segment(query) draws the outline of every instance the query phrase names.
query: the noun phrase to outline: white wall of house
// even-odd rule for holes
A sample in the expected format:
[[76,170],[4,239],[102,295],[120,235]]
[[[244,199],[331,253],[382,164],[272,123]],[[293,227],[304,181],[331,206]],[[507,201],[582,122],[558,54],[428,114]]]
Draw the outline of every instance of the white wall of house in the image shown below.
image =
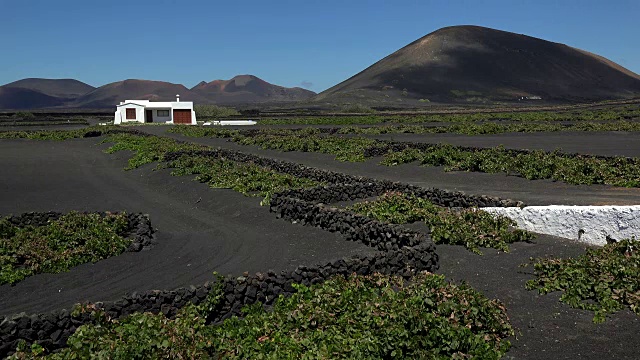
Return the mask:
[[[160,109],[153,109],[153,122],[171,122],[172,120],[172,110],[169,106],[168,108]],[[168,115],[164,116],[161,116],[160,117],[159,112],[164,112]]]
[[[115,113],[114,118],[114,124],[118,124],[130,122],[137,122],[144,123],[145,119],[145,107],[141,105],[137,104],[128,104],[124,103],[126,104],[118,107]],[[136,109],[136,119],[126,119],[126,109]]]
[[[114,124],[119,124],[129,122],[134,122],[145,123],[145,110],[152,110],[152,121],[155,122],[173,123],[173,110],[178,109],[186,109],[191,110],[191,124],[196,125],[197,123],[195,111],[193,109],[193,102],[182,102],[178,101],[174,102],[152,102],[148,100],[126,100],[118,106],[114,116]],[[126,108],[136,108],[136,120],[126,119]],[[159,111],[168,110],[168,116],[159,116],[157,112]]]

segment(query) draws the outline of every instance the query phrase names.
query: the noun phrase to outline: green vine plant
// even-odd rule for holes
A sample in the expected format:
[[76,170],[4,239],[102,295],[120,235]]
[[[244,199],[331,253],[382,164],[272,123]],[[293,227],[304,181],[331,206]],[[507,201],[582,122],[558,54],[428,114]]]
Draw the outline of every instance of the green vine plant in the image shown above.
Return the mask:
[[614,122],[580,122],[573,124],[552,123],[546,122],[530,123],[526,122],[502,124],[493,122],[481,123],[459,123],[443,126],[405,125],[388,125],[367,127],[355,126],[349,126],[340,128],[336,133],[343,134],[362,134],[369,135],[410,133],[413,134],[446,134],[481,135],[511,133],[558,132],[567,131],[579,132],[612,131],[640,131],[640,122],[635,122],[622,120]]
[[517,175],[530,180],[543,179],[550,179],[576,185],[581,184],[604,184],[625,187],[640,187],[640,160],[636,158],[617,157],[613,158],[600,158],[584,155],[569,156],[558,150],[551,152],[536,150],[524,153],[515,152],[500,146],[486,149],[470,150],[447,144],[431,145],[425,149],[408,148],[401,151],[387,153],[381,163],[382,165],[393,166],[416,161],[423,165],[430,166],[444,166],[445,171],[466,171],[492,173],[505,173],[509,175]]
[[118,126],[93,126],[74,130],[40,130],[34,131],[30,130],[16,131],[0,131],[0,139],[19,139],[42,140],[62,141],[77,138],[82,138],[93,132],[106,133],[111,131],[118,130]]
[[201,150],[210,150],[210,148],[200,145],[179,142],[171,138],[151,136],[144,136],[125,133],[110,135],[102,141],[114,144],[106,150],[109,154],[125,150],[133,151],[127,169],[133,169],[152,162],[160,162],[158,168],[168,168],[172,169],[171,175],[177,176],[196,175],[195,180],[207,184],[213,188],[230,189],[248,196],[259,196],[263,198],[261,205],[268,205],[272,194],[283,190],[304,188],[317,186],[321,183],[305,178],[277,172],[251,163],[243,163],[193,154],[170,161],[165,161],[165,155],[170,152]]
[[[602,184],[625,187],[640,187],[640,161],[636,158],[615,157],[611,158],[601,158],[585,155],[570,156],[562,153],[560,149],[552,152],[537,150],[526,152],[516,152],[501,146],[483,149],[467,149],[447,144],[434,144],[422,150],[410,146],[400,151],[388,151],[379,164],[391,166],[414,162],[429,166],[443,166],[446,171],[466,171],[492,173],[504,173],[523,177],[530,180],[543,179],[550,179],[578,185]],[[385,142],[363,137],[345,137],[320,134],[318,129],[290,130],[270,129],[250,132],[236,130],[189,127],[173,127],[169,132],[198,137],[206,136],[228,138],[241,145],[256,145],[266,149],[285,151],[316,152],[336,155],[336,160],[353,162],[366,161],[366,151],[384,149],[389,145]]]
[[370,125],[390,123],[395,124],[414,124],[438,122],[464,123],[468,122],[491,121],[533,122],[538,121],[550,122],[571,121],[618,121],[640,117],[640,110],[636,104],[604,109],[587,109],[561,112],[551,111],[505,112],[498,112],[455,114],[424,114],[402,115],[384,115],[380,114],[360,116],[342,116],[338,115],[332,116],[301,117],[287,118],[268,118],[259,120],[260,125],[276,125],[289,124],[306,125]]
[[239,163],[224,159],[216,159],[199,156],[188,155],[167,163],[166,167],[173,169],[171,174],[175,176],[196,175],[195,180],[207,184],[213,188],[231,189],[245,195],[263,197],[261,205],[268,205],[273,194],[287,189],[296,189],[312,187],[322,184],[313,180],[281,173],[251,164]]
[[126,213],[101,215],[71,212],[61,216],[59,219],[42,226],[29,225],[24,227],[15,226],[6,218],[0,218],[0,284],[14,284],[32,275],[43,273],[57,273],[64,272],[78,265],[97,261],[123,253],[131,245],[132,239],[124,237],[128,222]]
[[284,129],[267,129],[249,132],[244,131],[212,128],[202,128],[181,126],[170,129],[169,133],[177,133],[192,137],[206,137],[227,138],[241,145],[254,145],[266,149],[288,152],[292,151],[321,153],[335,155],[335,159],[339,161],[360,162],[365,161],[364,152],[380,143],[376,140],[362,137],[346,138],[321,134],[318,128],[310,128],[294,130]]
[[[261,205],[268,205],[272,194],[284,190],[317,186],[323,184],[310,179],[295,177],[252,164],[241,163],[223,159],[214,159],[203,156],[192,155],[169,162],[165,160],[165,155],[171,152],[185,151],[212,150],[206,146],[182,142],[167,137],[153,136],[145,136],[134,133],[118,131],[118,127],[101,126],[76,130],[50,131],[24,131],[0,132],[0,138],[23,138],[37,140],[65,140],[84,137],[88,134],[97,131],[106,135],[101,142],[113,144],[105,151],[111,154],[122,151],[128,151],[132,152],[125,170],[132,170],[151,163],[158,162],[157,168],[173,168],[172,175],[178,176],[189,175],[197,175],[196,180],[208,184],[213,188],[220,188],[231,189],[248,196],[259,196],[263,198]],[[339,144],[335,144],[334,151],[339,151]],[[193,129],[206,129],[192,126]]]
[[368,276],[336,276],[320,284],[310,286],[294,285],[296,292],[290,297],[280,296],[269,311],[259,304],[249,305],[243,309],[244,318],[232,317],[217,325],[208,325],[206,320],[222,297],[221,287],[213,291],[206,305],[188,305],[180,310],[174,319],[169,319],[162,314],[137,313],[118,320],[110,319],[103,314],[97,314],[99,322],[80,326],[68,341],[68,347],[56,353],[48,354],[39,346],[20,345],[13,359],[74,359],[97,358],[132,359],[164,358],[269,359],[296,359],[300,358],[333,359],[337,358],[386,359],[424,358],[433,359],[499,359],[509,350],[510,342],[506,339],[514,334],[504,307],[500,302],[488,299],[467,285],[452,285],[440,275],[422,273],[407,281],[399,277],[376,274]]
[[494,248],[505,252],[509,252],[509,243],[532,240],[534,235],[526,231],[512,228],[516,223],[506,217],[493,215],[475,208],[454,210],[436,205],[425,199],[411,195],[393,192],[385,194],[376,200],[354,204],[350,209],[355,212],[377,220],[397,224],[406,224],[421,221],[427,224],[431,230],[431,237],[436,244],[462,245],[476,254],[481,254],[480,247]]
[[526,288],[530,290],[537,290],[542,294],[558,291],[562,292],[560,300],[574,308],[594,311],[594,323],[601,323],[605,321],[607,315],[623,309],[627,307],[637,315],[640,315],[640,241],[633,239],[627,239],[596,249],[587,249],[584,254],[576,258],[559,259],[555,258],[531,259],[536,278],[527,282]]

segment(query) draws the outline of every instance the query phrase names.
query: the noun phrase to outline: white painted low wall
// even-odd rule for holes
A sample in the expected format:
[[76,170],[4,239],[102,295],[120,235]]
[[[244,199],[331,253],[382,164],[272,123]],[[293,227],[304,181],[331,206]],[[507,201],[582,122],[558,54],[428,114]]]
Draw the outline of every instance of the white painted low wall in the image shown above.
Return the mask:
[[593,245],[605,246],[607,236],[619,240],[633,237],[640,238],[640,206],[575,206],[553,205],[551,206],[531,206],[523,208],[482,208],[482,210],[495,214],[506,216],[516,221],[518,228],[534,232],[547,234],[580,241]]
[[205,122],[203,125],[205,126],[216,125],[227,126],[225,125],[237,126],[256,125],[257,123],[256,121],[250,120],[223,120],[221,121],[217,121]]

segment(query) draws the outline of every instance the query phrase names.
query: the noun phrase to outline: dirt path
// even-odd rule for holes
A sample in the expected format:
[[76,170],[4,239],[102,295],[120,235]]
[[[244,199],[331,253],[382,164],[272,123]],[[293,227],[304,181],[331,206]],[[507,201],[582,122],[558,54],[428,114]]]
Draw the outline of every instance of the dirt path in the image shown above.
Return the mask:
[[548,151],[553,151],[559,148],[564,152],[610,156],[640,157],[640,133],[636,132],[542,132],[538,133],[515,133],[471,136],[452,134],[391,134],[373,135],[369,137],[384,140],[430,143],[446,143],[459,146],[482,147],[495,147],[501,145],[513,149],[538,149]]
[[196,138],[166,133],[169,127],[156,126],[154,127],[137,127],[142,131],[215,147],[228,148],[281,160],[299,163],[309,166],[345,173],[408,183],[424,187],[433,187],[479,195],[489,195],[523,201],[529,205],[635,205],[640,204],[640,189],[623,188],[601,185],[573,185],[547,180],[537,180],[533,181],[518,177],[501,174],[491,174],[472,172],[446,172],[440,167],[425,167],[412,164],[390,167],[377,165],[380,159],[371,159],[362,163],[342,162],[334,160],[335,156],[317,153],[285,152],[261,149],[256,146],[242,146],[224,139],[212,138]]
[[464,281],[490,298],[498,299],[504,303],[512,324],[517,330],[517,336],[512,341],[512,347],[504,359],[637,359],[640,342],[637,335],[640,331],[640,318],[627,309],[609,317],[604,324],[596,324],[592,323],[593,312],[573,309],[559,301],[559,293],[540,295],[535,291],[526,291],[525,286],[526,281],[533,278],[531,268],[521,268],[520,264],[528,263],[530,257],[564,257],[577,256],[583,253],[585,247],[567,240],[544,235],[539,235],[533,244],[523,243],[512,244],[510,253],[503,253],[490,249],[483,249],[484,256],[477,256],[459,246],[438,245],[437,250],[441,264],[440,272],[456,282]]
[[[116,298],[126,292],[155,288],[166,289],[209,280],[211,271],[218,270],[224,274],[282,268],[369,250],[326,232],[277,220],[257,205],[258,199],[245,197],[230,191],[209,189],[186,178],[169,176],[166,171],[151,171],[149,167],[128,172],[122,171],[127,154],[106,155],[94,139],[63,142],[0,141],[0,164],[14,175],[0,178],[0,214],[33,210],[87,210],[124,209],[149,213],[158,233],[159,245],[150,251],[136,254],[127,254],[90,265],[81,266],[65,274],[35,276],[13,287],[0,286],[0,309],[5,313],[42,311],[68,305],[81,299],[106,300]],[[640,319],[628,310],[614,314],[603,324],[592,324],[593,313],[571,309],[558,301],[559,294],[541,296],[524,288],[525,282],[532,277],[530,268],[520,268],[530,257],[553,256],[575,256],[584,252],[584,246],[567,240],[539,235],[533,244],[512,244],[510,254],[483,248],[484,255],[478,256],[458,246],[439,245],[437,249],[441,263],[439,272],[456,282],[464,281],[491,298],[499,299],[505,304],[512,323],[519,330],[506,359],[635,359],[639,345]],[[457,174],[409,165],[395,168],[378,166],[371,162],[361,164],[341,163],[323,154],[283,153],[241,146],[218,139],[195,139],[173,135],[173,137],[210,145],[216,145],[342,172],[398,180],[408,179],[419,185],[430,184],[448,188],[460,186],[477,194],[495,194],[531,202],[560,201],[588,202],[609,200],[628,201],[626,190],[607,187],[576,187],[544,181],[529,181],[517,178],[483,174]],[[164,133],[166,127],[148,127],[150,132]],[[637,192],[631,192],[633,201],[638,198]]]
[[104,145],[96,145],[101,139],[82,139],[61,142],[20,140],[0,140],[0,165],[4,172],[0,179],[0,215],[32,211],[83,211],[124,210],[149,214],[157,236],[158,245],[153,250],[137,253],[128,253],[92,264],[85,264],[63,274],[43,274],[31,277],[14,286],[0,285],[0,315],[22,312],[34,313],[72,306],[76,302],[88,300],[98,301],[115,300],[129,292],[156,289],[168,289],[202,283],[213,279],[212,272],[239,275],[246,271],[252,272],[289,269],[301,264],[308,265],[358,253],[369,253],[371,249],[361,244],[348,241],[336,234],[279,220],[264,207],[259,206],[259,198],[247,197],[230,190],[216,190],[185,177],[170,176],[167,171],[152,171],[152,165],[134,171],[123,171],[128,155],[123,152],[111,155],[103,153]]
[[[505,304],[513,326],[517,328],[517,335],[512,341],[512,347],[504,359],[602,359],[607,358],[636,359],[640,341],[637,336],[640,331],[640,318],[627,309],[609,317],[604,324],[593,324],[593,312],[573,309],[559,302],[559,293],[541,296],[535,291],[526,291],[525,282],[532,278],[532,268],[520,268],[521,264],[528,263],[530,258],[551,256],[560,257],[578,256],[584,252],[585,246],[568,240],[540,234],[532,243],[512,244],[510,253],[504,253],[490,249],[482,249],[484,255],[478,256],[459,246],[437,245],[437,251],[441,263],[439,273],[456,282],[466,282],[490,298],[498,299]],[[173,138],[209,145],[234,149],[279,159],[351,174],[409,182],[423,186],[434,186],[455,190],[464,190],[469,193],[494,195],[513,198],[533,204],[558,203],[591,204],[605,203],[640,204],[640,192],[636,189],[623,189],[605,186],[574,186],[548,181],[531,181],[519,178],[477,173],[445,173],[440,169],[407,165],[393,168],[378,166],[374,162],[360,163],[343,163],[335,161],[332,156],[320,154],[291,152],[287,153],[234,144],[222,139],[190,138],[170,134]],[[162,135],[167,128],[146,128]]]

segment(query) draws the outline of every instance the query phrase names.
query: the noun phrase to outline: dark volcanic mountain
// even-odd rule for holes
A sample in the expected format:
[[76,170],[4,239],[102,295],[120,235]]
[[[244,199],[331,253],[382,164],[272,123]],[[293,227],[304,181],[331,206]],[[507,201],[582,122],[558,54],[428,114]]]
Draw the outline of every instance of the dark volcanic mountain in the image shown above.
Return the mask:
[[445,102],[502,100],[511,101],[523,96],[540,97],[544,100],[571,101],[600,100],[640,96],[640,76],[600,56],[565,45],[523,35],[476,26],[454,26],[438,30],[419,39],[381,60],[347,80],[319,94],[314,100],[333,102],[363,100],[373,103],[423,99],[432,101]]
[[46,95],[62,98],[75,98],[85,94],[95,89],[95,87],[74,79],[52,79],[32,78],[27,78],[10,83],[1,87],[23,88],[36,91]]
[[14,110],[43,108],[55,107],[63,105],[68,99],[61,98],[50,96],[34,90],[16,87],[0,86],[0,109],[14,109]]
[[110,108],[114,107],[122,101],[129,99],[159,101],[175,101],[177,93],[183,101],[193,101],[197,103],[205,103],[209,102],[182,85],[159,81],[129,79],[104,85],[76,99],[71,105],[72,107],[85,108]]
[[158,81],[131,79],[112,83],[95,88],[76,80],[68,79],[55,80],[51,79],[23,79],[0,87],[0,109],[82,108],[114,108],[119,102],[129,99],[137,99],[157,101],[174,101],[178,93],[183,101],[193,101],[199,104],[244,104],[268,102],[288,102],[309,99],[316,93],[300,88],[287,88],[271,84],[251,75],[241,75],[229,80],[217,80],[209,83],[201,82],[191,90],[180,84]]
[[215,80],[209,83],[201,82],[190,90],[218,104],[234,104],[264,102],[288,102],[308,99],[317,94],[311,91],[297,87],[293,88],[288,88],[271,84],[253,75],[239,75],[229,80]]
[[72,79],[51,79],[29,78],[20,80],[1,86],[0,87],[0,108],[11,109],[30,109],[62,106],[81,95],[93,90],[94,87],[79,81]]

